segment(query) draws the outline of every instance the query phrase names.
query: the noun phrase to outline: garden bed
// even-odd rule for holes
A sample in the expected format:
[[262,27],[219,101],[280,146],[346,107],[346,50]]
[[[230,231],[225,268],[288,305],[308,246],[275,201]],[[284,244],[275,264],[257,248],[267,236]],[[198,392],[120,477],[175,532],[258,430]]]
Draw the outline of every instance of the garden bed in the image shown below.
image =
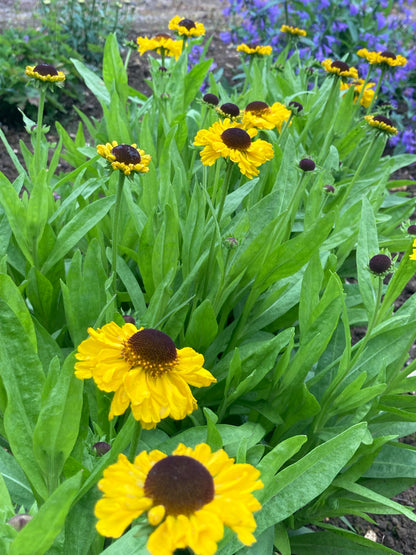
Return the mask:
[[[218,66],[224,67],[226,75],[230,80],[238,59],[234,48],[223,44],[219,38],[219,32],[225,24],[221,14],[222,2],[207,2],[201,7],[201,2],[177,2],[173,11],[171,2],[150,0],[139,4],[137,9],[135,22],[132,31],[132,39],[139,35],[152,35],[157,32],[166,30],[168,22],[177,12],[191,14],[195,20],[203,21],[209,34],[213,33],[214,37],[209,52]],[[347,518],[359,534],[406,555],[413,555],[416,551],[416,541],[413,522],[399,515],[373,515],[376,525],[355,517]],[[25,25],[30,19],[31,10],[36,5],[36,1],[21,0],[15,9],[15,0],[6,0],[0,7],[0,25]],[[133,86],[141,92],[149,92],[145,81],[150,75],[146,60],[135,53],[131,59],[129,67],[129,77]],[[17,154],[19,151],[19,140],[27,141],[27,135],[18,124],[10,126],[5,131],[10,144]],[[87,93],[84,104],[79,108],[90,116],[101,118],[101,108],[93,96]],[[17,176],[15,166],[10,162],[4,147],[0,144],[0,153],[2,160],[2,170],[9,179],[13,179]],[[399,495],[397,500],[414,511],[416,506],[416,486]],[[395,179],[416,179],[416,168],[412,166],[401,170],[395,175]],[[415,292],[416,288],[415,278],[412,278],[396,308]],[[410,436],[405,440],[416,446],[415,436]],[[72,111],[74,121],[77,121],[77,115]],[[337,524],[345,527],[345,521]],[[71,121],[71,111],[67,117]],[[55,132],[51,129],[51,139]],[[410,356],[414,358],[414,348]]]

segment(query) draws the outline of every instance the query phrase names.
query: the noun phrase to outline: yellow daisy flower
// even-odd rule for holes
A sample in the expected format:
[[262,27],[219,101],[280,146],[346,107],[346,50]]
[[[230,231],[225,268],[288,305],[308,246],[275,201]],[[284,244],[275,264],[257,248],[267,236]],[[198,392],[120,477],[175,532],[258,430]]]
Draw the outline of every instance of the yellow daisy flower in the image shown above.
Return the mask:
[[[367,108],[369,107],[371,103],[375,93],[372,89],[377,84],[369,81],[366,85],[360,101],[361,105]],[[359,96],[362,90],[364,83],[364,79],[359,79],[349,83],[341,82],[340,91],[349,89],[352,85],[354,88],[354,98],[353,102],[356,103]]]
[[327,72],[332,73],[341,77],[350,77],[354,79],[358,79],[358,72],[356,68],[349,66],[346,62],[339,60],[332,61],[331,59],[327,59],[322,62],[322,65]]
[[107,143],[104,145],[97,145],[97,152],[109,162],[114,170],[119,170],[123,171],[125,175],[129,175],[133,172],[147,173],[149,170],[149,164],[151,160],[151,156],[146,154],[142,149],[138,149],[136,144],[129,145],[125,144],[118,145],[117,141],[113,141],[112,143]]
[[383,115],[378,115],[374,116],[370,115],[363,117],[369,125],[384,133],[388,135],[396,135],[398,132],[397,128],[395,128],[393,123],[390,119]]
[[198,22],[194,22],[193,20],[185,18],[181,18],[180,16],[176,16],[172,19],[171,19],[168,26],[170,30],[173,30],[182,36],[191,37],[200,37],[205,35],[205,28],[203,24]]
[[272,52],[272,46],[250,45],[243,43],[237,47],[236,51],[237,50],[238,52],[242,52],[249,55],[256,56],[254,55],[263,56],[270,55]]
[[414,239],[413,244],[412,246],[413,250],[412,254],[409,255],[409,259],[411,260],[415,260],[416,262],[416,239]]
[[96,504],[95,514],[98,519],[96,526],[99,534],[109,537],[119,537],[135,518],[146,512],[150,525],[157,527],[149,537],[147,548],[152,555],[172,555],[176,549],[190,547],[196,555],[213,555],[217,550],[217,543],[224,537],[224,525],[232,529],[244,545],[252,545],[256,540],[253,534],[256,524],[253,513],[262,507],[252,492],[263,487],[258,470],[249,464],[235,464],[223,449],[213,452],[207,444],[202,443],[193,448],[180,444],[170,456],[158,450],[149,452],[143,451],[136,457],[133,464],[121,453],[117,462],[106,469],[97,487],[105,494]]
[[191,392],[188,384],[198,387],[207,386],[216,381],[212,374],[203,368],[204,357],[189,347],[178,350],[169,336],[159,330],[138,328],[133,323],[126,323],[120,328],[114,321],[96,330],[89,328],[89,337],[80,344],[76,353],[75,376],[80,379],[92,378],[100,390],[114,393],[109,416],[110,421],[115,415],[122,415],[130,405],[135,420],[140,421],[143,429],[152,429],[164,418],[169,417],[178,420],[193,412],[197,407],[197,403]]
[[261,101],[255,101],[248,104],[244,110],[242,124],[245,129],[255,128],[260,129],[272,129],[276,127],[280,133],[283,122],[288,120],[291,114],[291,110],[287,109],[283,104],[277,102],[270,106],[266,103]]
[[401,66],[405,66],[407,63],[407,59],[400,55],[396,55],[390,51],[374,52],[370,52],[365,48],[358,50],[357,55],[364,58],[372,65],[383,65],[392,67]]
[[295,27],[287,25],[282,25],[280,29],[281,32],[286,33],[297,36],[301,36],[303,37],[307,35],[306,31],[302,29]]
[[147,51],[155,51],[160,54],[163,54],[167,56],[174,57],[176,61],[182,52],[183,42],[174,40],[168,34],[160,33],[152,38],[144,37],[138,37],[137,40],[139,54],[142,55]]
[[54,66],[47,64],[39,64],[35,66],[26,66],[25,73],[28,76],[44,82],[54,83],[61,82],[65,81],[65,74],[61,71],[56,70]]
[[253,128],[245,130],[241,128],[241,124],[233,123],[228,117],[223,121],[215,122],[208,130],[204,129],[198,131],[194,141],[194,145],[199,146],[205,146],[201,153],[201,160],[204,165],[212,166],[219,157],[228,158],[233,162],[237,163],[242,174],[250,178],[259,174],[258,166],[273,158],[273,148],[271,144],[261,139],[254,141],[251,139],[257,134],[257,130]]

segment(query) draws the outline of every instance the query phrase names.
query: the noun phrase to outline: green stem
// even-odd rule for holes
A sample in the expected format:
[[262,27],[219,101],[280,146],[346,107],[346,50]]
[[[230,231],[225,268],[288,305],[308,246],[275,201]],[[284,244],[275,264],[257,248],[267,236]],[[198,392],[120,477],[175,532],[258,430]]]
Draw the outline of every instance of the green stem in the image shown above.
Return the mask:
[[379,135],[379,133],[375,133],[367,148],[355,173],[353,178],[344,191],[342,200],[339,203],[340,208],[348,197],[353,187],[361,173],[362,170],[367,161],[368,156],[375,142]]
[[131,463],[133,463],[136,455],[137,449],[141,434],[142,427],[139,421],[136,421],[134,427],[129,450],[128,458]]
[[124,67],[126,71],[127,69],[130,58],[132,50],[130,47],[128,47],[126,57],[124,63]]
[[372,68],[372,67],[370,64],[363,84],[355,105],[357,110],[359,109],[361,100],[364,94],[366,85],[369,81],[370,76]]
[[289,127],[294,116],[294,115],[292,111],[288,119],[284,122],[283,123],[280,133],[275,144],[276,146],[280,145],[281,141],[282,141],[282,137],[286,134],[287,130]]
[[372,99],[370,104],[367,110],[367,115],[370,114],[370,113],[375,102],[377,100],[382,81],[386,72],[386,68],[382,68],[380,76],[376,86],[375,92]]
[[44,108],[46,93],[46,87],[41,85],[40,92],[38,111],[37,120],[36,135],[35,150],[34,154],[35,158],[35,171],[37,177],[41,169],[42,161],[41,144],[42,134],[43,116]]
[[362,340],[360,341],[358,349],[350,363],[350,368],[352,368],[357,360],[363,351],[369,340],[371,336],[371,333],[373,330],[377,321],[377,317],[379,309],[381,305],[382,290],[383,282],[383,277],[380,276],[378,279],[378,285],[377,289],[375,306],[374,311],[368,325],[366,333]]
[[112,287],[115,295],[117,291],[116,285],[117,275],[117,255],[118,237],[119,227],[120,213],[122,194],[125,178],[124,172],[120,170],[115,203],[113,220],[112,231]]
[[324,144],[321,149],[321,156],[319,160],[318,164],[322,164],[325,159],[327,155],[327,151],[333,138],[333,130],[338,115],[338,111],[336,110],[334,105],[330,110],[330,103],[333,103],[333,98],[335,94],[339,94],[339,78],[334,77],[333,85],[329,94],[327,102],[325,107],[325,111],[329,111],[331,112],[331,118],[328,130],[327,128]]

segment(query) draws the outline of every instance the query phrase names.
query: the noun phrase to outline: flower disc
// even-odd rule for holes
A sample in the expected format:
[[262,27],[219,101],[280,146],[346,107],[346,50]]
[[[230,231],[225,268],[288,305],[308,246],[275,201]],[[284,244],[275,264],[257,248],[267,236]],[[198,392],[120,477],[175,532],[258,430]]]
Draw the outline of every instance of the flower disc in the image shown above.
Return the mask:
[[141,162],[141,157],[137,149],[130,145],[126,144],[120,144],[120,145],[113,147],[110,154],[113,154],[118,162],[128,164],[137,164]]
[[196,28],[195,22],[189,19],[185,18],[186,19],[182,19],[178,24],[180,26],[185,27],[189,32],[192,28]]
[[251,138],[249,134],[244,130],[240,128],[228,128],[221,134],[221,138],[225,145],[233,149],[242,150],[246,150],[250,147],[251,143]]
[[214,483],[213,478],[205,466],[194,458],[184,455],[170,455],[157,462],[149,471],[144,484],[144,492],[146,496],[152,498],[154,505],[162,505],[166,510],[167,515],[189,515],[213,500],[214,496]]
[[268,104],[262,101],[253,101],[246,106],[246,111],[252,112],[258,114],[260,114],[265,111],[269,109],[269,108]]
[[49,64],[39,64],[34,67],[33,71],[38,73],[43,76],[49,76],[47,75],[53,76],[57,76],[58,72],[55,67]]

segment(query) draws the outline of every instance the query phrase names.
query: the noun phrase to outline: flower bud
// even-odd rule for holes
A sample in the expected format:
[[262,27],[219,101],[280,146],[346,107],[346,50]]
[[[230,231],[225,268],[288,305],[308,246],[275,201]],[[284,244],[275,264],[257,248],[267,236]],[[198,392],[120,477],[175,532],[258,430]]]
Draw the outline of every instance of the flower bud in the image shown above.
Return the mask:
[[299,163],[299,168],[305,172],[313,171],[314,170],[316,166],[314,161],[310,159],[306,158],[302,159],[301,159]]
[[8,524],[12,526],[15,530],[19,531],[23,529],[29,521],[33,518],[31,515],[27,514],[17,514],[8,520]]
[[384,254],[380,253],[372,257],[369,262],[369,267],[370,271],[376,275],[380,276],[386,273],[390,268],[392,264],[390,257]]
[[96,442],[92,447],[93,450],[95,450],[97,456],[100,457],[106,454],[111,448],[110,444],[109,444],[105,442]]

